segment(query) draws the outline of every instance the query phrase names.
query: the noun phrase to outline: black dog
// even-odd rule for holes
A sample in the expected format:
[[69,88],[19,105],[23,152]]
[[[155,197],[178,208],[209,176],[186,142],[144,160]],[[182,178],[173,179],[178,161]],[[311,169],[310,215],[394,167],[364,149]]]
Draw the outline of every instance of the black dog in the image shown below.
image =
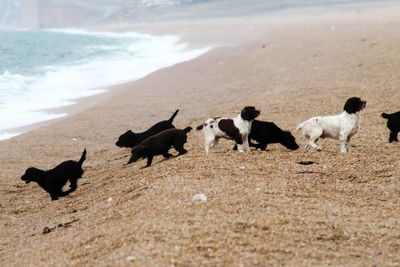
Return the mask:
[[394,142],[398,142],[398,134],[400,131],[400,110],[399,112],[393,113],[392,114],[382,113],[382,117],[388,120],[387,125],[387,126],[391,132],[390,131],[389,140],[390,143],[394,141]]
[[[77,189],[77,181],[83,174],[82,165],[86,158],[86,149],[85,149],[79,161],[75,161],[71,160],[63,162],[54,168],[46,171],[31,167],[27,169],[21,179],[27,183],[32,181],[37,182],[40,187],[50,194],[52,200],[56,200],[60,197],[66,196]],[[70,189],[64,192],[62,189],[68,180],[70,183]]]
[[[252,124],[250,133],[248,138],[249,140],[249,146],[257,148],[257,149],[266,150],[268,144],[278,143],[284,146],[289,149],[293,150],[297,150],[299,147],[295,140],[295,137],[288,131],[284,131],[278,127],[275,123],[271,122],[264,121],[254,120]],[[257,144],[252,142],[253,139]],[[237,149],[236,145],[233,149]]]
[[173,146],[175,150],[179,152],[179,156],[187,153],[187,150],[184,149],[184,145],[187,140],[187,134],[193,129],[190,127],[188,127],[184,129],[167,129],[160,133],[155,135],[148,138],[137,146],[132,149],[132,153],[131,157],[128,162],[128,164],[135,162],[139,159],[147,157],[147,163],[146,167],[151,166],[152,160],[154,156],[158,155],[162,155],[166,158],[170,158],[172,155],[167,151]]
[[135,133],[130,130],[121,135],[116,143],[116,146],[121,147],[128,147],[132,148],[136,146],[149,137],[159,133],[167,129],[174,128],[176,128],[172,124],[173,121],[179,110],[178,108],[169,120],[165,120],[157,123],[151,127],[147,130],[141,133]]

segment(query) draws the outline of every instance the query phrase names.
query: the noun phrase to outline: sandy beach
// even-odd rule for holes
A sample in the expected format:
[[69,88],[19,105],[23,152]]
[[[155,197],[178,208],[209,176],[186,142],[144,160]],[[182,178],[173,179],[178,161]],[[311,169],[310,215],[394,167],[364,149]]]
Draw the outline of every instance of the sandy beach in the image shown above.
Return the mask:
[[[178,34],[193,46],[212,46],[216,48],[194,60],[157,71],[137,81],[110,88],[107,93],[86,99],[70,109],[71,115],[0,143],[0,266],[162,266],[233,266],[278,265],[301,266],[400,266],[400,193],[399,144],[388,144],[389,131],[380,113],[400,111],[400,6],[385,8],[268,17],[258,16],[131,26],[115,30],[134,30],[159,34]],[[301,148],[292,152],[279,145],[270,145],[267,152],[256,150],[243,154],[232,151],[233,141],[221,141],[219,147],[209,155],[204,153],[202,133],[194,131],[189,134],[186,155],[166,160],[156,156],[151,167],[142,170],[145,160],[126,166],[131,150],[118,148],[114,144],[118,136],[127,130],[143,131],[156,122],[168,118],[176,109],[180,109],[174,123],[177,128],[195,127],[211,116],[233,116],[248,104],[261,110],[260,119],[274,122],[282,128],[293,132]],[[352,151],[347,154],[339,154],[339,141],[328,139],[319,141],[323,148],[321,152],[305,152],[305,142],[295,128],[301,122],[313,116],[340,113],[347,98],[357,95],[369,102],[362,114],[361,128],[352,139]],[[49,196],[34,183],[24,184],[19,178],[29,166],[48,169],[67,159],[78,160],[84,147],[89,151],[84,166],[85,173],[74,193],[57,201],[51,201]],[[192,202],[192,196],[203,192],[207,197],[207,202]],[[316,162],[308,167],[297,163],[305,160]],[[52,229],[50,233],[42,234],[45,227]]]

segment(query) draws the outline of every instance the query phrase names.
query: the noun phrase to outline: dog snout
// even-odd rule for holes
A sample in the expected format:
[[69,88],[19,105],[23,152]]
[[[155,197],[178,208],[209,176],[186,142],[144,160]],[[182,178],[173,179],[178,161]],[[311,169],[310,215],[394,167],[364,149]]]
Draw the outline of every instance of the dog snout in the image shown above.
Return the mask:
[[139,161],[138,160],[138,158],[132,157],[131,157],[128,162],[127,164],[131,164],[131,163]]
[[362,109],[366,108],[367,104],[367,101],[362,101]]
[[25,181],[25,183],[29,183],[32,181],[29,179],[30,178],[25,175],[23,175],[22,177],[21,175],[21,180]]

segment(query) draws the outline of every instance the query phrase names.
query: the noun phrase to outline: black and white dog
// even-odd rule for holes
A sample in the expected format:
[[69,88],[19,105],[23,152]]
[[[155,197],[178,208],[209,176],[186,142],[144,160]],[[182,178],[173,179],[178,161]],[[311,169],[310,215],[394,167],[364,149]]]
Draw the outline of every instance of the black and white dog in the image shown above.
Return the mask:
[[175,128],[173,124],[172,123],[175,117],[179,111],[179,109],[174,112],[174,114],[167,120],[161,121],[157,123],[151,127],[147,130],[141,133],[135,133],[130,130],[121,135],[116,143],[116,146],[121,147],[128,147],[132,148],[134,147],[147,138],[154,135],[159,133],[167,129],[174,128]]
[[398,134],[400,131],[400,111],[395,113],[390,114],[386,113],[382,113],[382,117],[388,120],[387,123],[387,127],[388,127],[390,131],[389,140],[390,144],[392,142],[398,142]]
[[248,136],[250,132],[252,123],[255,118],[260,115],[260,111],[255,109],[255,107],[251,106],[247,106],[243,108],[240,114],[233,118],[211,118],[201,125],[196,128],[198,130],[203,130],[204,135],[205,139],[205,150],[207,154],[210,147],[216,147],[220,138],[232,139],[236,142],[239,152],[243,152],[246,150],[250,150],[248,140]]
[[306,149],[309,150],[322,150],[322,148],[315,143],[319,138],[331,138],[340,140],[340,153],[348,153],[350,149],[350,138],[358,131],[360,120],[360,113],[366,106],[366,102],[357,97],[351,97],[346,102],[344,106],[344,110],[340,115],[326,116],[320,116],[314,117],[300,124],[297,128],[307,140]]

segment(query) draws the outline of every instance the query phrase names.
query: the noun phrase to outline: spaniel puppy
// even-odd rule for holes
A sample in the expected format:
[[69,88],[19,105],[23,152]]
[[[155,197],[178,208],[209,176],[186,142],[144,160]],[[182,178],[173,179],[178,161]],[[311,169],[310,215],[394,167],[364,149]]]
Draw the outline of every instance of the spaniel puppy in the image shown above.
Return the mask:
[[233,118],[211,118],[201,125],[196,128],[198,130],[203,130],[204,135],[205,139],[205,150],[207,154],[210,147],[214,147],[218,144],[218,140],[221,138],[232,139],[236,142],[239,152],[243,152],[246,150],[250,150],[248,140],[248,136],[250,132],[252,123],[255,118],[260,115],[260,111],[255,109],[255,107],[251,106],[247,106],[243,108],[240,114]]
[[[77,189],[77,180],[82,176],[84,172],[82,168],[82,165],[86,158],[86,149],[85,149],[79,161],[75,161],[71,160],[63,162],[52,169],[46,171],[31,167],[26,170],[24,175],[20,178],[27,183],[34,181],[47,192],[49,193],[52,200],[56,200],[60,197],[66,196]],[[69,181],[70,183],[70,189],[66,191],[62,190],[63,186]]]
[[392,114],[382,113],[382,117],[388,120],[387,125],[387,126],[391,132],[390,131],[389,140],[390,143],[394,141],[394,142],[398,142],[398,134],[400,131],[400,110],[399,112],[393,113]]
[[165,120],[157,123],[151,127],[147,130],[141,133],[135,133],[130,130],[121,135],[116,143],[116,146],[121,147],[128,147],[133,148],[147,138],[154,135],[159,133],[167,129],[174,128],[175,128],[173,124],[172,123],[175,117],[179,111],[179,109],[175,111],[175,113],[167,120]]
[[[251,127],[251,131],[249,135],[249,143],[250,147],[254,147],[262,150],[266,150],[268,144],[278,143],[291,150],[297,150],[299,147],[295,140],[295,138],[289,131],[285,131],[278,127],[275,123],[271,122],[265,121],[254,120]],[[256,140],[257,144],[252,142]]]
[[352,97],[347,100],[344,106],[344,110],[340,115],[314,117],[300,124],[297,128],[308,141],[305,147],[308,150],[322,150],[322,148],[314,143],[320,138],[331,138],[340,140],[340,153],[347,153],[350,149],[350,139],[357,131],[359,127],[360,115],[360,111],[366,107],[366,102],[357,97]]
[[132,154],[127,164],[138,161],[141,158],[147,158],[147,163],[146,167],[150,167],[152,163],[153,157],[157,155],[163,155],[164,158],[170,158],[172,155],[167,151],[172,147],[182,155],[187,153],[187,150],[183,147],[187,140],[187,134],[193,129],[190,127],[183,129],[169,129],[165,130],[158,134],[152,136],[148,138],[132,149]]

